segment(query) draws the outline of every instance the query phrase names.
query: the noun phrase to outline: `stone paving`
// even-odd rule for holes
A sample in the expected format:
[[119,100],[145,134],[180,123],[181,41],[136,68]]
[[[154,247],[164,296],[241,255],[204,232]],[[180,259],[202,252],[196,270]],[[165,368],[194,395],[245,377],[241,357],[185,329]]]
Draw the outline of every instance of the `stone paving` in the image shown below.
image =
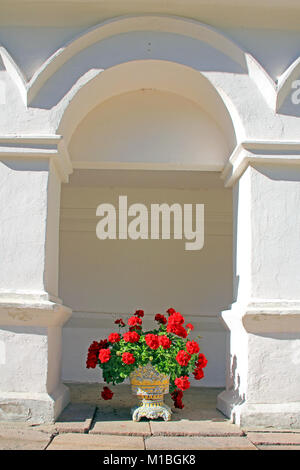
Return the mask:
[[[173,409],[172,421],[166,422],[161,420],[151,421],[144,419],[137,423],[131,420],[130,410],[136,403],[136,397],[132,396],[127,385],[118,386],[119,391],[109,403],[99,399],[93,401],[86,393],[87,403],[82,402],[83,398],[78,391],[71,395],[72,401],[55,423],[47,424],[28,424],[20,422],[0,422],[0,450],[152,450],[292,450],[300,450],[300,430],[266,429],[259,428],[243,429],[233,424],[215,408],[216,396],[220,390],[216,389],[198,388],[191,389],[185,392],[185,408],[181,410]],[[172,405],[171,397],[166,397],[166,403]]]

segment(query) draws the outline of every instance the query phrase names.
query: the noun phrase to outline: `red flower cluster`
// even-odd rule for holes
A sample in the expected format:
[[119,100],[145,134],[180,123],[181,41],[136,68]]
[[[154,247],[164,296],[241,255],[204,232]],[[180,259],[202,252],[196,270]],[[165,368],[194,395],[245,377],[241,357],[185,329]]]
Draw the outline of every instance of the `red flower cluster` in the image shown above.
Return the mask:
[[159,322],[160,323],[165,325],[167,322],[167,320],[165,316],[158,313],[158,314],[155,315],[155,320]]
[[179,365],[183,366],[187,366],[189,361],[190,361],[191,357],[191,355],[186,352],[187,351],[181,350],[177,353],[176,358],[176,359]]
[[198,360],[196,364],[197,367],[205,368],[207,364],[208,361],[207,360],[204,354],[200,353],[198,357]]
[[205,356],[201,353],[198,357],[198,360],[195,365],[196,365],[195,369],[193,373],[195,379],[198,380],[202,379],[204,376],[203,368],[205,368],[207,364],[207,360]]
[[99,353],[99,359],[101,363],[105,363],[109,361],[111,356],[111,351],[108,349],[101,349]]
[[190,387],[190,383],[188,379],[188,376],[181,376],[183,377],[176,378],[174,382],[177,387],[181,390],[183,391],[189,388]]
[[107,348],[108,346],[107,340],[101,340],[100,342],[94,341],[90,346],[88,350],[88,353],[86,363],[86,368],[95,368],[97,364],[99,353],[99,351],[103,348]]
[[151,349],[156,350],[160,346],[159,341],[159,337],[158,335],[150,334],[150,333],[145,336],[146,345],[147,344]]
[[194,341],[187,341],[186,345],[186,349],[188,353],[192,355],[192,354],[196,354],[198,353],[200,349],[198,343]]
[[138,317],[137,316],[133,316],[128,319],[128,324],[130,327],[134,327],[138,326],[142,324],[142,320]]
[[183,403],[182,402],[183,392],[180,390],[176,390],[171,394],[172,400],[173,398],[175,408],[183,409],[184,407]]
[[166,336],[164,335],[160,335],[162,336],[158,336],[159,345],[162,346],[163,349],[169,349],[172,343],[170,339]]
[[186,326],[186,328],[190,330],[194,330],[194,325],[193,325],[190,323],[189,322]]
[[144,311],[142,310],[136,310],[135,314],[134,315],[141,318],[144,317]]
[[117,324],[121,327],[125,327],[125,324],[123,320],[121,319],[117,319],[115,322],[115,324]]
[[120,341],[121,338],[119,334],[117,333],[111,333],[108,337],[108,341],[111,343],[115,343]]
[[125,364],[129,365],[134,363],[135,362],[135,358],[133,354],[128,352],[124,352],[122,355],[122,360]]
[[175,334],[180,337],[185,338],[187,337],[187,332],[183,326],[182,326],[184,322],[184,317],[178,312],[177,312],[170,314],[168,321],[167,330],[167,331]]
[[107,400],[112,399],[113,395],[113,393],[108,387],[104,387],[102,392],[101,393],[102,398],[105,400]]
[[127,342],[134,343],[139,341],[140,337],[140,335],[135,331],[130,331],[126,333],[123,336],[124,341]]

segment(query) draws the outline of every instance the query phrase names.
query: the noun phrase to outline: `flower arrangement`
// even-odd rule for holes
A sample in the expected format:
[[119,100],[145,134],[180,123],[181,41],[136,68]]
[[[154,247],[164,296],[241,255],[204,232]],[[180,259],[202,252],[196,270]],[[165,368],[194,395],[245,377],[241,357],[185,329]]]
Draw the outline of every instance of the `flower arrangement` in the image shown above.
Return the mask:
[[[197,342],[188,338],[190,333],[195,328],[189,323],[184,326],[185,320],[183,316],[170,307],[167,311],[168,317],[157,313],[154,318],[158,325],[154,330],[144,332],[142,326],[143,310],[137,310],[128,320],[128,330],[122,334],[121,330],[127,327],[122,319],[115,320],[120,332],[113,332],[105,339],[98,342],[94,341],[89,347],[86,364],[86,368],[95,368],[98,364],[103,372],[103,377],[106,383],[118,384],[123,382],[135,368],[151,363],[156,371],[170,376],[170,391],[175,407],[180,409],[184,407],[182,400],[184,391],[190,387],[189,375],[193,373],[195,379],[200,381],[204,376],[203,370],[207,364],[207,358],[200,352],[200,348]],[[102,399],[107,400],[112,399],[113,393],[106,385],[101,393]]]

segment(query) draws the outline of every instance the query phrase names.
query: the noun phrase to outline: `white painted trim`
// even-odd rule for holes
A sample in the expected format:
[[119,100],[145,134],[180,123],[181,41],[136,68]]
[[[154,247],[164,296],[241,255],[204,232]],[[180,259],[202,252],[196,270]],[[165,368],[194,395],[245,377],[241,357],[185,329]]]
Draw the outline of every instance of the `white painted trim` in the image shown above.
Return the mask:
[[254,299],[243,305],[237,302],[231,305],[231,309],[221,312],[221,318],[229,330],[234,329],[237,324],[243,326],[248,333],[256,334],[271,333],[295,333],[300,332],[300,301],[279,300],[275,299],[271,300],[258,299]]
[[223,170],[223,165],[211,164],[191,164],[169,163],[135,162],[108,162],[77,161],[73,161],[73,169],[97,169],[136,170],[164,171],[214,171],[219,172]]
[[54,326],[61,326],[71,317],[72,313],[71,309],[61,304],[45,300],[43,301],[36,301],[20,298],[19,301],[4,299],[0,297],[0,324],[5,326],[14,325],[20,325],[24,327],[31,326],[49,327]]
[[[123,318],[124,321],[132,315],[131,313],[100,312],[96,311],[87,311],[85,312],[73,310],[72,316],[66,324],[64,328],[107,328],[111,330],[115,326],[117,332],[117,325],[114,325],[114,321],[119,318]],[[185,315],[186,324],[190,322],[194,325],[196,331],[213,331],[226,332],[226,331],[219,317],[214,314],[209,315],[201,313]],[[145,313],[143,320],[143,322],[146,328],[152,328],[156,327],[156,323],[154,319],[154,315]]]
[[223,171],[221,177],[225,182],[225,187],[232,187],[249,165],[257,163],[279,164],[288,165],[300,165],[300,142],[298,141],[245,141],[237,145]]
[[0,138],[0,158],[3,159],[22,158],[47,159],[51,159],[53,162],[62,182],[68,182],[68,176],[73,170],[72,164],[68,153],[61,135],[2,135]]

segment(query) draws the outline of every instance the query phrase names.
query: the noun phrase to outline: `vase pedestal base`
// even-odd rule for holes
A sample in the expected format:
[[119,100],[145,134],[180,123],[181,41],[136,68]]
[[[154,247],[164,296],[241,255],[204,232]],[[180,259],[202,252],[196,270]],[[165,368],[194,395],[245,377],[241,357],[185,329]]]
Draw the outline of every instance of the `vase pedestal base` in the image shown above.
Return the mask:
[[163,403],[159,405],[155,405],[146,403],[143,403],[139,406],[134,407],[131,411],[132,415],[132,421],[140,421],[141,417],[145,417],[149,419],[153,419],[162,418],[166,421],[171,420],[171,416],[172,412],[169,406]]

